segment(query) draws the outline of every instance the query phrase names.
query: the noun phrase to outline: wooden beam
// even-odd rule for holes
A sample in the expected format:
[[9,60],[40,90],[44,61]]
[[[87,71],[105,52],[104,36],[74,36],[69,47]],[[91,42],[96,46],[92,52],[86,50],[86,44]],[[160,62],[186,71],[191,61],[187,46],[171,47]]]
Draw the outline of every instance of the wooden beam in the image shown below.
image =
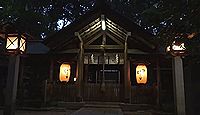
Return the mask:
[[11,55],[9,58],[8,74],[5,93],[5,100],[4,111],[4,115],[14,115],[15,111],[17,91],[18,79],[19,70],[20,66],[20,55],[18,54],[16,55]]
[[124,49],[124,46],[118,45],[89,45],[84,48],[86,49]]
[[160,77],[160,65],[159,58],[156,58],[156,67],[157,71],[156,69],[157,79],[157,86],[156,84],[157,88],[157,100],[156,101],[158,106],[160,106],[160,90],[161,86]]
[[129,76],[130,78],[129,72],[128,68],[129,69],[128,65],[129,67],[129,61],[127,57],[128,53],[128,43],[127,45],[128,37],[132,34],[129,32],[128,31],[125,39],[124,52],[124,89],[125,87],[124,92],[125,90],[124,94],[125,92],[124,97],[125,101],[128,102],[130,101],[130,92],[131,88],[130,85],[131,87],[130,83],[130,79]]
[[173,60],[173,79],[174,95],[176,113],[178,115],[186,115],[185,102],[185,92],[184,81],[183,66],[182,58],[179,56],[175,56]]
[[108,25],[110,22],[113,26],[117,26],[120,30],[121,32],[122,30],[122,34],[123,32],[126,36],[126,33],[129,31],[127,31],[123,28],[120,26],[116,24],[112,21],[109,19],[107,19]]
[[112,33],[113,33],[117,36],[123,40],[125,39],[125,35],[123,35],[118,32],[114,29],[112,28],[108,25],[107,26],[107,30],[108,30]]
[[82,38],[78,32],[75,32],[75,36],[77,36],[79,38],[80,42],[83,42]]
[[[127,31],[123,32],[120,28],[117,28],[119,27],[121,27],[116,24],[114,25],[109,22],[107,23],[108,25],[109,26],[114,29],[117,30],[124,35],[126,35]],[[119,26],[117,27],[115,26]]]
[[50,66],[49,70],[50,68],[49,75],[49,81],[52,82],[53,82],[54,70],[54,59],[51,58],[50,61]]
[[142,50],[134,49],[128,49],[128,54],[149,54],[149,53],[141,51]]
[[123,38],[120,37],[122,36],[117,36],[115,32],[114,34],[110,29],[107,29],[108,34],[109,33],[115,38],[122,43],[123,43],[124,46],[124,41],[125,37]]
[[106,35],[104,31],[103,34],[102,45],[106,45]]
[[95,36],[95,37],[91,39],[87,42],[83,45],[86,46],[87,46],[93,42],[97,39],[102,35],[104,34],[101,32],[100,33]]
[[114,37],[108,32],[106,32],[107,37],[108,36],[114,41],[118,44],[124,46],[124,44]]
[[81,37],[84,39],[86,39],[97,33],[97,32],[101,30],[100,26],[101,28],[100,24],[99,26],[92,30],[86,34],[83,34]]
[[89,35],[95,31],[95,30],[99,29],[101,25],[97,25],[96,27],[87,29],[86,31],[82,32],[82,36],[80,33],[80,36],[84,37]]
[[82,31],[82,33],[78,32],[80,33],[80,37],[81,36],[86,33],[87,33],[92,30],[93,30],[97,27],[100,26],[100,22],[97,22],[97,23],[93,25]]
[[84,33],[84,32],[88,31],[89,28],[93,28],[98,25],[99,25],[100,21],[100,19],[98,17],[97,19],[87,25],[80,30],[79,31],[81,37]]
[[83,91],[82,93],[83,89],[83,86],[82,88],[83,84],[82,85],[83,78],[83,74],[84,60],[84,52],[83,41],[81,37],[78,32],[75,32],[75,34],[79,39],[81,42],[80,43],[79,58],[77,64],[78,62],[78,81],[77,79],[78,84],[77,82],[78,87],[78,91],[77,95],[78,99],[77,101],[82,101],[82,95]]
[[63,54],[66,53],[79,53],[79,49],[66,49],[68,50],[64,50],[57,53]]

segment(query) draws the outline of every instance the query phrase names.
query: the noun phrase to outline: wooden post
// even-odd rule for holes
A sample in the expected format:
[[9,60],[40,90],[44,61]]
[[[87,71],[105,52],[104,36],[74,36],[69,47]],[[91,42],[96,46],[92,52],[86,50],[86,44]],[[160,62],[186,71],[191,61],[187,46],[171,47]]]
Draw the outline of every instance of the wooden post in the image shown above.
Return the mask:
[[44,102],[45,106],[47,102],[47,89],[48,81],[46,79],[44,82]]
[[173,77],[174,81],[173,79],[174,89],[175,105],[176,111],[177,115],[186,115],[185,106],[185,99],[184,84],[183,68],[182,58],[179,56],[175,56],[173,60]]
[[18,81],[19,67],[20,59],[20,55],[11,55],[9,58],[8,74],[6,86],[5,102],[4,115],[14,115],[15,113],[15,105],[16,101],[17,87]]
[[79,58],[78,61],[78,81],[77,79],[78,83],[77,86],[78,84],[78,94],[77,95],[78,101],[82,101],[82,95],[83,91],[82,93],[83,85],[83,73],[84,59],[84,54],[83,41],[78,32],[75,32],[75,35],[79,38],[80,42]]
[[53,73],[54,65],[54,61],[55,60],[51,59],[50,64],[50,74],[49,72],[50,76],[49,78],[50,82],[53,82]]
[[131,87],[130,74],[130,60],[127,60],[127,72],[128,86],[128,91],[130,96],[129,99],[129,103],[131,103],[131,98],[132,100],[131,95],[132,97],[131,91]]
[[106,45],[106,35],[104,31],[103,33],[103,37],[102,41],[103,49],[103,59],[102,64],[103,62],[102,66],[103,64],[102,70],[103,68],[102,75],[102,80],[101,89],[104,93],[105,89],[105,50],[104,45]]
[[127,59],[128,61],[127,56],[128,51],[127,53],[128,49],[127,42],[128,36],[132,35],[130,34],[132,33],[128,32],[126,38],[125,38],[124,53],[124,93],[125,93],[124,97],[126,102],[129,102],[130,94],[129,95],[130,91],[130,78],[129,77],[131,76],[128,76],[128,66]]
[[157,91],[157,98],[156,102],[159,107],[160,105],[160,84],[161,86],[160,81],[160,71],[159,58],[157,58],[156,62],[156,66],[157,70],[156,68],[157,78],[157,83],[156,87]]
[[20,60],[19,72],[18,83],[18,89],[19,101],[22,102],[23,102],[24,99],[22,98],[24,98],[23,93],[24,89],[23,85],[24,81],[23,82],[24,76],[24,61],[22,60]]

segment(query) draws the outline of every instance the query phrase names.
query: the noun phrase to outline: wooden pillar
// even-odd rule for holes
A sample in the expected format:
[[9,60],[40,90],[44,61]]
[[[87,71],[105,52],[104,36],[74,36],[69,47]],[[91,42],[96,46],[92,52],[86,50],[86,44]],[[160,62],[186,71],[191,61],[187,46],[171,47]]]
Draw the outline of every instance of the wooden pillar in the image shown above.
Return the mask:
[[19,67],[20,59],[20,55],[11,55],[9,58],[8,74],[7,79],[6,87],[5,102],[4,111],[4,115],[14,115],[15,113],[15,105],[16,101],[17,87],[18,81]]
[[23,86],[23,82],[24,74],[24,61],[22,60],[20,60],[20,64],[19,68],[20,66],[19,73],[18,84],[19,82],[18,86],[20,87],[20,90]]
[[129,96],[130,96],[129,99],[129,103],[131,103],[131,86],[130,73],[130,60],[127,60],[127,81],[128,79],[127,84],[128,82],[127,87],[129,88],[127,88]]
[[130,75],[128,75],[128,67],[129,69],[128,65],[129,67],[127,55],[128,53],[128,49],[127,40],[129,35],[130,37],[130,32],[128,32],[125,40],[124,51],[124,94],[125,102],[129,102],[130,96]]
[[53,77],[54,65],[54,60],[52,58],[50,61],[50,71],[49,75],[50,73],[49,81],[52,82],[53,82]]
[[88,58],[87,62],[88,60],[87,64],[84,65],[84,84],[87,84],[88,83],[88,79],[91,79],[91,76],[89,76],[89,72],[90,60],[90,56],[88,54],[87,58]]
[[75,35],[79,38],[80,42],[79,59],[78,57],[78,75],[77,86],[78,90],[77,95],[78,101],[82,101],[82,95],[83,91],[82,93],[83,87],[83,73],[84,59],[84,48],[82,39],[77,31],[76,33],[75,31]]
[[174,89],[175,105],[176,114],[179,115],[186,115],[185,106],[185,99],[184,84],[183,68],[182,58],[179,56],[175,56],[173,60],[173,79]]
[[24,61],[22,60],[20,60],[19,72],[18,81],[18,91],[17,95],[19,95],[19,98],[18,98],[20,102],[23,102],[24,98],[23,100],[24,97],[23,95],[24,87],[23,88],[24,81],[23,83],[24,75]]
[[102,54],[103,58],[102,56],[103,60],[102,63],[103,61],[102,67],[103,65],[102,70],[102,78],[101,91],[103,91],[104,93],[105,89],[105,50],[104,45],[106,45],[106,35],[104,31],[103,32],[103,37],[102,41],[103,49],[103,56]]
[[159,58],[157,58],[156,61],[156,67],[157,81],[156,87],[157,91],[157,97],[156,102],[159,107],[160,104],[160,86],[161,88],[160,84],[161,86],[160,81],[160,67]]

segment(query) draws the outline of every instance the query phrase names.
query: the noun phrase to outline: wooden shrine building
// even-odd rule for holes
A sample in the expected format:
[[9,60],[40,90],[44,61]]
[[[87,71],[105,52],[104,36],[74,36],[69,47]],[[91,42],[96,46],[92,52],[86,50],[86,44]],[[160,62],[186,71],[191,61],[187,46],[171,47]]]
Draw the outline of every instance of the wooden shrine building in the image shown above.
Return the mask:
[[[154,41],[154,36],[136,24],[129,18],[122,15],[110,8],[105,4],[101,3],[96,5],[96,7],[56,33],[48,37],[44,41],[34,40],[34,39],[27,41],[27,49],[26,53],[20,56],[19,75],[18,83],[17,92],[17,105],[24,106],[40,106],[44,104],[48,105],[54,102],[121,102],[136,104],[149,104],[153,106],[156,105],[167,111],[184,115],[186,112],[191,113],[199,112],[199,104],[197,103],[199,92],[198,82],[199,84],[198,69],[200,67],[199,60],[199,53],[194,54],[196,55],[182,57],[178,55],[174,56],[170,56]],[[3,46],[5,46],[5,36],[3,36],[2,31],[3,26],[0,24],[0,106],[3,106],[5,98],[5,87],[7,82],[9,57],[5,52]],[[199,52],[199,45],[196,51]]]
[[[153,35],[144,30],[129,19],[119,14],[106,6],[102,8],[98,7],[89,13],[83,16],[65,28],[45,40],[45,45],[50,48],[50,62],[49,85],[52,84],[52,96],[47,99],[52,99],[64,101],[109,101],[124,102],[148,103],[157,103],[159,89],[158,87],[160,75],[159,68],[159,55],[157,46],[153,41]],[[61,65],[65,64],[70,65],[70,74],[61,78]],[[145,66],[146,69],[136,70],[137,66]],[[146,75],[142,75],[144,74],[143,70],[145,71]]]

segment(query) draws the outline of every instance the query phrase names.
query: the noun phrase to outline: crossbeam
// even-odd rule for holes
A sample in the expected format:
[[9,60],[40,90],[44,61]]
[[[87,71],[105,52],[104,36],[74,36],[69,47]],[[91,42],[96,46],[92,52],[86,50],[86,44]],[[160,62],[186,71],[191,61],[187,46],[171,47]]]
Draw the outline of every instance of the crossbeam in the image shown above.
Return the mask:
[[88,45],[90,46],[86,46],[85,49],[124,49],[124,46],[118,45]]

